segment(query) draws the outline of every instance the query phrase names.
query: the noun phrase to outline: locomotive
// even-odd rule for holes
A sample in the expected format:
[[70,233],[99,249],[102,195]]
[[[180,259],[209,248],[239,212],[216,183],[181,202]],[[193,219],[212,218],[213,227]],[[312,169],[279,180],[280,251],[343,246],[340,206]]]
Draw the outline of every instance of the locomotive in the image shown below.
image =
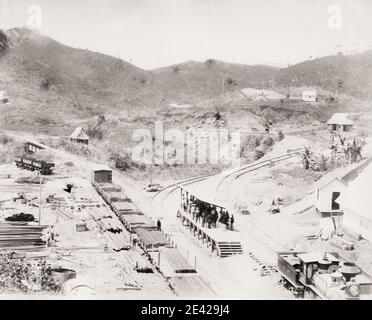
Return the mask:
[[54,163],[41,160],[38,160],[34,158],[26,157],[16,157],[15,159],[15,163],[17,167],[25,169],[32,171],[36,171],[40,172],[41,175],[51,175],[53,172],[53,167],[55,167]]
[[292,291],[298,297],[307,298],[344,300],[357,299],[372,299],[372,278],[353,263],[347,261],[343,259],[336,253],[278,253],[278,270],[282,277],[282,281],[286,287]]

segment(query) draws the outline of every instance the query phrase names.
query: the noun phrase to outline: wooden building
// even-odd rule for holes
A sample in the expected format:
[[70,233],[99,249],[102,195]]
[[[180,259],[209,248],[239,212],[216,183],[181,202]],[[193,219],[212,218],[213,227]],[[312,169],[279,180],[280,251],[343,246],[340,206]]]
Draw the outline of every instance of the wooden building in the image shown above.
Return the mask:
[[[348,188],[358,177],[372,162],[372,157],[360,163],[356,163],[346,170],[344,169],[340,169],[334,173],[332,173],[320,180],[317,189],[316,187],[315,207],[317,212],[323,220],[321,220],[321,225],[325,228],[330,228],[334,231],[337,231],[339,227],[344,226],[345,213],[345,209],[340,201],[341,197],[347,192]],[[330,218],[327,220],[323,218]]]
[[347,132],[351,131],[354,125],[354,123],[350,118],[349,113],[336,113],[328,120],[327,124],[328,126],[330,131],[336,131]]
[[316,102],[317,100],[317,92],[315,91],[303,91],[302,94],[302,100],[305,102]]
[[85,144],[89,144],[89,137],[86,133],[83,127],[77,127],[69,137],[72,142],[82,143]]
[[26,142],[26,148],[29,153],[35,153],[39,150],[45,149],[40,145],[32,142],[27,141],[29,142]]

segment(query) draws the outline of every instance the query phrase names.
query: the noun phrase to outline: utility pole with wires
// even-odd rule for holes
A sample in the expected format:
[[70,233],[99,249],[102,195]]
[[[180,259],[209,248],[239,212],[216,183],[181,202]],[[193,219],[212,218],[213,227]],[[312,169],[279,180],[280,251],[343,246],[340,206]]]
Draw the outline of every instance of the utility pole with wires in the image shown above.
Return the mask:
[[38,173],[39,177],[39,213],[38,222],[40,226],[41,224],[41,209],[42,199],[41,201],[42,193],[42,177],[40,172]]

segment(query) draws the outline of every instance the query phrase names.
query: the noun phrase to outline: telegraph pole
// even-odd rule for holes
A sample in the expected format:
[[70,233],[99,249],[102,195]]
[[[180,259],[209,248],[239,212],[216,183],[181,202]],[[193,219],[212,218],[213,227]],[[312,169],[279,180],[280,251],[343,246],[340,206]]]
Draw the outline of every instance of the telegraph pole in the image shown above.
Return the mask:
[[38,216],[39,225],[41,225],[41,206],[42,200],[41,202],[42,192],[42,177],[40,171],[39,174],[39,218]]

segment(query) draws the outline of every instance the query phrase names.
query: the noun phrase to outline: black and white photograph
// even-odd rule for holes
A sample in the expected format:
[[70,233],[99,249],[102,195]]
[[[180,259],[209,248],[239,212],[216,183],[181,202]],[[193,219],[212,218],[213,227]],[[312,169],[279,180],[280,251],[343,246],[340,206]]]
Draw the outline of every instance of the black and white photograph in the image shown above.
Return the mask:
[[[103,300],[148,301],[136,309],[138,315],[164,317],[213,315],[223,319],[232,314],[231,300],[372,300],[372,179],[372,1],[361,0],[0,0],[0,300]],[[171,300],[184,303],[182,309],[172,307]],[[152,305],[152,299],[164,303]]]

